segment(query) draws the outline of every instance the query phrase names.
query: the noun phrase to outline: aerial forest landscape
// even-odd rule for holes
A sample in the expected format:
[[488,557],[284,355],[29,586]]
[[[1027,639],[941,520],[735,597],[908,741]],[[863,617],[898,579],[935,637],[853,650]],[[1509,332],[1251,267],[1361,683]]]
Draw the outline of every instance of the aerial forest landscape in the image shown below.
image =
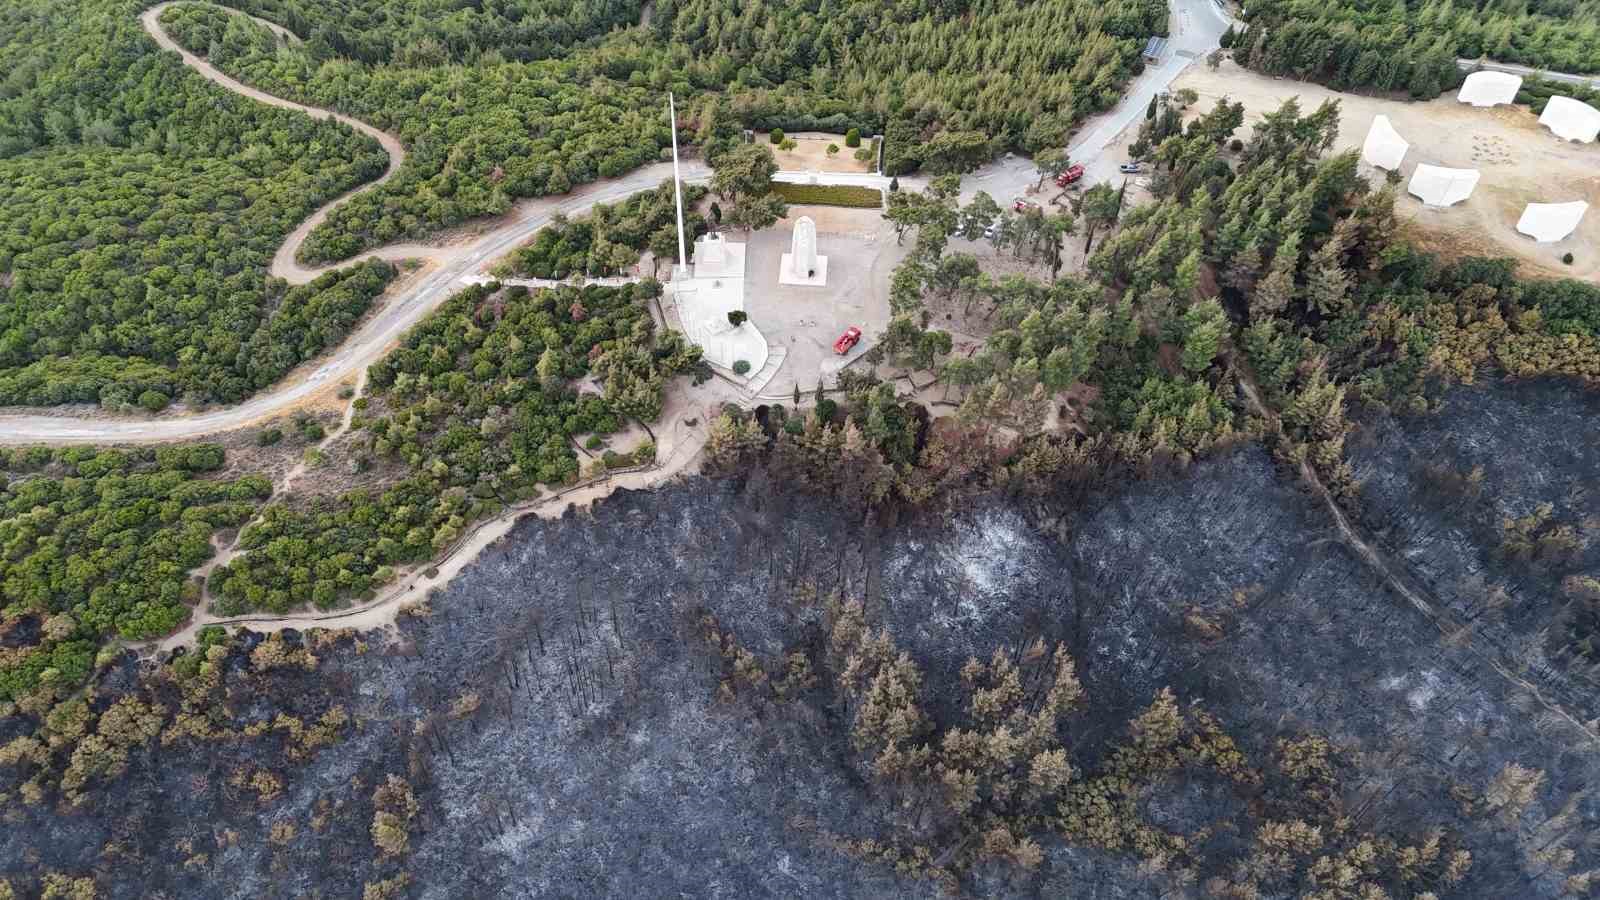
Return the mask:
[[1600,896],[1600,277],[1600,2],[1589,0],[268,0],[4,0],[0,19],[0,898],[1082,898],[1086,900],[1560,900]]

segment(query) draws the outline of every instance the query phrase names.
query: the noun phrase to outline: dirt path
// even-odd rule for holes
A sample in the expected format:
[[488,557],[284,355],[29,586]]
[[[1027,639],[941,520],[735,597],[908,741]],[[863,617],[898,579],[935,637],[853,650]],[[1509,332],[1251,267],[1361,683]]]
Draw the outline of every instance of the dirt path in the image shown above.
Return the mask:
[[[204,59],[183,48],[160,26],[160,16],[174,2],[162,2],[146,10],[140,17],[143,28],[162,49],[178,53],[184,64],[225,89],[268,105],[302,112],[316,119],[333,119],[375,139],[387,153],[389,161],[386,171],[377,180],[352,190],[321,207],[295,229],[277,252],[269,269],[271,275],[302,285],[336,266],[306,268],[295,262],[297,253],[311,231],[323,222],[332,209],[358,193],[377,188],[392,177],[406,158],[406,150],[397,137],[358,120],[329,110],[308,106],[278,97],[248,86],[224,74]],[[298,42],[287,30],[266,21],[251,17],[283,38]],[[357,260],[337,264],[342,267]]]
[[[716,409],[741,397],[737,389],[713,379],[706,387],[695,388],[679,383],[666,395],[663,416],[665,424],[655,426],[658,452],[656,464],[616,472],[599,479],[518,504],[473,526],[461,540],[443,555],[405,569],[373,599],[350,609],[328,612],[310,611],[275,615],[249,614],[229,617],[212,615],[202,604],[186,627],[157,641],[130,645],[147,656],[193,643],[199,630],[208,625],[245,626],[260,632],[319,627],[367,630],[391,626],[398,614],[408,606],[423,601],[431,590],[443,587],[486,549],[507,535],[522,517],[532,515],[548,519],[558,518],[570,508],[584,509],[620,489],[642,490],[655,487],[689,472],[700,459]],[[238,554],[237,540],[202,569],[207,573]],[[292,481],[293,471],[283,481]],[[436,570],[431,577],[423,573]]]
[[[1403,560],[1390,555],[1358,525],[1351,521],[1309,460],[1301,460],[1297,467],[1302,480],[1322,502],[1332,519],[1341,540],[1396,594],[1434,623],[1446,640],[1460,640],[1465,648],[1512,684],[1526,691],[1539,705],[1575,729],[1592,745],[1600,748],[1600,732],[1572,713],[1563,702],[1548,696],[1561,686],[1551,684],[1545,689],[1517,673],[1517,663],[1502,648],[1481,646],[1494,643],[1491,637],[1476,630],[1470,623],[1459,620],[1435,598],[1423,579]],[[1242,390],[1252,410],[1275,428],[1279,426],[1278,413],[1263,402],[1253,378],[1237,359],[1232,362]]]
[[[344,267],[362,259],[421,260],[426,266],[385,296],[334,352],[299,367],[282,382],[240,404],[220,410],[145,417],[111,417],[98,410],[0,414],[0,446],[44,444],[169,443],[242,428],[292,410],[339,383],[358,378],[410,328],[454,294],[462,281],[481,274],[491,263],[560,215],[571,217],[653,187],[671,175],[669,164],[654,164],[620,178],[584,185],[566,195],[521,201],[505,217],[476,224],[473,236],[455,245],[394,244],[338,264]],[[665,427],[657,426],[660,463],[514,508],[479,525],[437,563],[438,575],[425,581],[411,573],[362,608],[337,612],[219,618],[200,611],[185,629],[143,649],[169,648],[189,641],[206,624],[248,624],[263,631],[320,624],[365,628],[389,623],[400,608],[445,582],[503,534],[523,515],[556,516],[570,506],[590,503],[621,487],[647,488],[689,469],[704,445],[709,412],[723,401],[748,401],[743,392],[714,381],[715,389],[699,388],[697,398],[722,392],[716,403],[695,410],[684,392],[669,393]],[[177,44],[159,23],[160,15],[174,3],[164,1],[142,12],[140,23],[160,48],[177,53],[185,65],[223,88],[262,103],[344,123],[380,142],[390,160],[384,176],[325,205],[295,229],[276,253],[269,273],[298,284],[334,267],[306,268],[294,261],[305,238],[340,203],[361,190],[373,190],[392,177],[407,155],[397,137],[348,116],[277,97],[239,82]],[[1213,47],[1222,19],[1211,14],[1210,0],[1177,0],[1178,16],[1187,23],[1192,6],[1208,14],[1194,16],[1205,25],[1185,32],[1184,41]],[[778,180],[887,187],[888,179],[872,174],[779,172]],[[982,166],[970,179],[977,185],[991,178],[1032,179],[1032,163],[1011,156]],[[1153,80],[1147,79],[1109,115],[1132,116],[1144,108]],[[683,164],[684,182],[709,182],[710,168],[693,159]],[[203,576],[241,553],[237,538],[199,571]],[[1188,65],[1188,55],[1170,60],[1161,84]],[[300,39],[275,23],[257,19],[284,40],[295,44]],[[292,467],[275,487],[285,492],[305,466]],[[341,426],[327,441],[348,430],[354,406],[346,408]],[[908,177],[904,186],[916,190],[922,180]]]

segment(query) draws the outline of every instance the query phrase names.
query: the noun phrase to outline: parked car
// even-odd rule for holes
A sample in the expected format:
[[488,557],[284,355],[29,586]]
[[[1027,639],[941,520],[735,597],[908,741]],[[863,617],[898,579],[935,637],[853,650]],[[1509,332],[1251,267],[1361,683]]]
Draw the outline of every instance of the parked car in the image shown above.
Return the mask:
[[846,355],[859,341],[862,335],[860,328],[850,325],[834,344],[834,352],[839,355]]
[[1121,164],[1119,167],[1120,172],[1126,174],[1139,174],[1142,170],[1142,163],[1135,161]]

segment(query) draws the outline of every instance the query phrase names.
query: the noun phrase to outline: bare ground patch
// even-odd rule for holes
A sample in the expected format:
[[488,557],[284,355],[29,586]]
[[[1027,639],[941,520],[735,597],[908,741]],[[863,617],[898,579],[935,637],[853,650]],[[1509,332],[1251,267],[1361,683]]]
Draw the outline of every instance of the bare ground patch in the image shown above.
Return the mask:
[[[1583,200],[1600,205],[1600,149],[1560,140],[1538,124],[1535,116],[1524,107],[1473,108],[1456,102],[1453,92],[1423,103],[1341,93],[1314,84],[1267,77],[1249,72],[1228,61],[1215,71],[1203,66],[1191,67],[1174,82],[1173,89],[1190,88],[1200,96],[1188,115],[1197,116],[1225,97],[1245,104],[1247,125],[1294,97],[1307,112],[1329,99],[1340,102],[1340,133],[1333,152],[1359,149],[1376,114],[1386,115],[1411,147],[1401,167],[1402,185],[1397,209],[1423,236],[1419,242],[1439,252],[1511,255],[1543,274],[1600,281],[1600,216],[1590,214],[1571,237],[1553,244],[1540,244],[1514,230],[1526,204]],[[1402,188],[1420,163],[1480,170],[1483,179],[1470,199],[1447,209],[1426,208]],[[1572,267],[1560,263],[1566,251],[1576,256]],[[1370,170],[1381,185],[1384,173]]]

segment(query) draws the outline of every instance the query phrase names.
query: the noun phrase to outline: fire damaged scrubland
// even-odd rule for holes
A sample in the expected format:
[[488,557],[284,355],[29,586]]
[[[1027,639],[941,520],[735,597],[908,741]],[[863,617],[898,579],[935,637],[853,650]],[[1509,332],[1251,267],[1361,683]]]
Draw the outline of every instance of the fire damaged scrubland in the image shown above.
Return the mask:
[[[1588,609],[1584,491],[1597,454],[1578,428],[1597,401],[1560,382],[1450,388],[1430,416],[1368,416],[1349,442],[1356,526],[1473,628],[1449,633],[1386,585],[1289,469],[1255,445],[1220,451],[1182,472],[1041,494],[1015,485],[965,498],[954,511],[882,518],[823,497],[778,489],[766,466],[608,499],[591,515],[527,521],[389,633],[204,634],[199,649],[141,668],[129,657],[104,671],[79,708],[55,712],[37,744],[0,732],[3,872],[20,896],[87,885],[103,897],[811,896],[1536,897],[1584,896],[1594,867],[1593,736],[1554,714],[1516,679],[1588,695],[1581,611]],[[1528,670],[1495,668],[1523,653]]]

